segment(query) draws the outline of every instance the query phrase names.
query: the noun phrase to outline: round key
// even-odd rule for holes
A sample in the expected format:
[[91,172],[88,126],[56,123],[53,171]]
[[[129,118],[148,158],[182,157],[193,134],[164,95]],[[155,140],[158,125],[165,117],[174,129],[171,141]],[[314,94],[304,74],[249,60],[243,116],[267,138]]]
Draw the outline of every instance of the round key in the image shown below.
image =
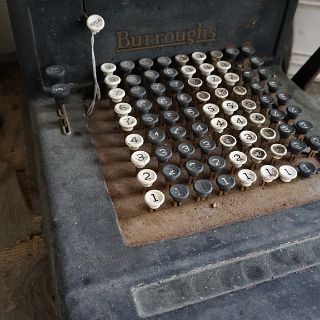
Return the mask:
[[141,58],[140,60],[139,58],[138,64],[141,70],[146,71],[144,70],[149,70],[151,69],[153,65],[153,61],[151,59],[147,58]]
[[301,155],[302,153],[307,147],[306,143],[301,140],[296,139],[289,141],[288,147],[289,151],[294,155]]
[[155,155],[158,161],[162,163],[167,163],[171,158],[173,154],[171,148],[167,146],[158,146],[155,151]]
[[266,151],[264,149],[260,148],[251,148],[249,152],[251,158],[253,162],[258,163],[259,163],[266,159],[267,155]]
[[257,106],[255,102],[253,100],[247,99],[245,99],[241,101],[241,107],[243,108],[245,112],[250,114],[251,112],[255,110]]
[[144,127],[149,128],[153,128],[159,121],[158,115],[151,113],[145,113],[147,114],[142,114],[141,118],[141,122]]
[[225,56],[227,59],[232,61],[235,60],[240,53],[240,50],[238,48],[234,47],[230,47],[225,49]]
[[131,116],[124,116],[119,118],[119,123],[123,131],[128,132],[132,131],[133,129],[137,124],[137,119],[135,117]]
[[249,119],[251,123],[258,127],[261,127],[262,123],[263,125],[265,121],[266,120],[264,116],[265,115],[263,115],[259,113],[252,113],[249,115]]
[[290,105],[286,107],[287,117],[289,119],[295,119],[300,116],[303,114],[301,113],[303,113],[301,108],[297,106],[293,105]]
[[183,109],[183,114],[187,121],[191,121],[192,123],[198,116],[199,118],[200,113],[198,109],[194,107],[187,107]]
[[280,179],[284,182],[290,182],[297,177],[297,170],[293,167],[289,165],[284,165],[279,168],[279,173]]
[[255,51],[255,49],[251,46],[249,45],[245,45],[241,47],[241,52],[244,58],[250,58],[254,55]]
[[146,70],[143,74],[148,84],[152,84],[156,82],[159,77],[159,73],[157,71],[153,70]]
[[270,93],[276,93],[281,87],[281,83],[275,80],[270,80],[267,82],[268,88]]
[[51,85],[53,85],[59,83],[63,83],[65,80],[65,69],[63,66],[59,65],[51,65],[53,66],[48,66],[45,70],[45,74]]
[[260,133],[261,137],[265,140],[269,141],[274,139],[276,136],[276,132],[271,128],[267,128],[267,127],[265,128],[261,128]]
[[192,58],[196,66],[197,65],[201,65],[207,57],[205,53],[201,52],[195,52],[193,53],[192,54]]
[[272,144],[270,147],[271,152],[274,159],[280,159],[286,155],[287,153],[287,149],[284,145],[280,144]]
[[208,92],[204,91],[200,91],[196,93],[196,97],[198,101],[198,102],[203,103],[205,103],[209,101],[211,96],[210,95]]
[[165,111],[169,109],[172,105],[172,99],[168,97],[164,96],[160,96],[162,97],[158,97],[156,101],[158,108],[161,111]]
[[269,183],[277,179],[279,175],[279,172],[277,168],[271,165],[263,165],[260,169],[260,175],[262,179],[265,183]]
[[296,130],[299,134],[300,134],[304,135],[311,131],[314,127],[312,123],[308,121],[304,120],[300,120],[295,124]]
[[212,89],[216,89],[222,81],[221,77],[220,77],[216,75],[211,75],[207,76],[206,80],[208,87]]
[[176,98],[179,105],[182,109],[183,109],[189,105],[192,101],[192,98],[189,94],[185,93],[179,93]]
[[234,101],[230,100],[226,100],[222,102],[222,108],[225,114],[228,115],[233,115],[233,114],[237,109],[238,111],[238,104]]
[[127,75],[125,79],[125,83],[131,88],[132,87],[139,86],[141,83],[141,77],[137,75],[133,74],[128,74],[130,75]]
[[103,73],[105,77],[110,76],[108,75],[113,75],[113,73],[114,73],[116,69],[116,65],[112,63],[103,63],[100,67],[100,69]]
[[309,147],[310,147],[312,151],[316,152],[320,151],[320,136],[316,135],[312,135],[314,136],[310,136],[307,140],[307,143]]
[[292,135],[294,135],[296,130],[294,126],[284,123],[283,123],[278,126],[278,130],[279,134],[282,139],[286,139]]
[[130,96],[134,98],[136,100],[143,99],[146,94],[146,89],[140,86],[134,86],[130,88],[129,92]]
[[186,129],[183,127],[179,125],[175,125],[171,127],[170,127],[169,131],[172,138],[177,141],[180,141],[185,138],[186,134]]
[[140,150],[133,152],[131,156],[131,161],[134,165],[137,168],[141,169],[145,167],[149,162],[150,161],[150,157],[148,153],[144,151]]
[[243,145],[248,147],[255,143],[257,140],[257,136],[254,132],[247,130],[243,130],[245,131],[241,131],[239,135],[240,141],[241,141]]
[[261,83],[260,83],[253,81],[250,85],[251,93],[254,95],[260,96],[263,92],[264,88],[264,85]]
[[195,67],[189,65],[185,65],[181,67],[181,71],[183,76],[185,79],[189,79],[193,77],[192,76],[196,73],[196,71]]
[[189,194],[190,194],[189,190],[187,186],[182,184],[176,184],[172,186],[171,186],[169,190],[169,193],[172,198],[173,198],[174,202],[178,204],[178,205],[188,198]]
[[135,108],[138,112],[140,114],[144,114],[149,113],[152,108],[152,102],[150,100],[144,99],[138,99],[135,104]]
[[166,56],[161,56],[157,58],[157,63],[160,67],[161,68],[163,69],[168,68],[168,67],[172,62],[171,58]]
[[178,72],[176,69],[172,68],[166,68],[162,70],[162,73],[167,80],[170,81],[175,79],[176,76],[177,78]]
[[209,180],[201,179],[194,182],[193,186],[193,190],[194,190],[197,196],[197,200],[199,200],[207,197],[212,193],[213,189],[211,182]]
[[226,83],[226,85],[233,86],[240,80],[239,76],[235,73],[227,73],[224,75],[224,79]]
[[193,177],[193,178],[198,176],[204,169],[204,167],[202,163],[196,160],[187,160],[184,165],[185,168],[187,172],[189,177]]
[[123,74],[126,75],[131,74],[132,71],[135,67],[135,65],[133,61],[129,60],[124,60],[120,62],[119,67]]
[[230,175],[226,174],[222,174],[224,175],[219,175],[216,180],[217,185],[220,191],[220,194],[227,192],[228,192],[235,187],[236,183],[235,179]]
[[204,138],[200,140],[198,144],[202,154],[205,155],[211,154],[214,150],[216,148],[216,144],[212,139],[208,138]]
[[258,69],[262,67],[264,63],[264,60],[262,58],[255,56],[253,56],[250,58],[251,66],[254,69]]
[[156,145],[160,145],[165,139],[165,134],[163,130],[159,128],[155,127],[149,130],[147,134],[147,139],[151,144]]
[[247,94],[247,89],[245,87],[241,86],[234,86],[233,88],[233,92],[234,92],[236,99],[237,97],[241,99]]
[[219,139],[220,142],[223,147],[229,148],[233,148],[237,143],[237,141],[235,137],[231,135],[225,134],[227,135],[222,135]]
[[202,138],[208,131],[208,126],[205,124],[201,122],[194,122],[191,127],[194,137],[198,138]]
[[143,169],[139,171],[137,175],[137,179],[138,181],[143,187],[150,188],[157,179],[157,175],[156,172],[150,169]]
[[254,171],[247,169],[242,169],[237,173],[240,182],[243,187],[250,187],[257,179],[257,177]]
[[191,157],[195,152],[195,148],[192,144],[187,142],[183,142],[178,145],[178,150],[179,154],[182,159],[187,159]]
[[228,97],[229,93],[227,89],[223,88],[216,88],[214,92],[215,95],[217,99],[224,99]]
[[272,70],[270,68],[266,67],[262,67],[258,69],[258,71],[259,77],[261,81],[269,80],[273,74]]
[[111,89],[117,88],[117,87],[120,83],[121,82],[121,78],[119,76],[115,75],[110,75],[105,77],[104,82],[110,90]]
[[181,175],[181,171],[179,167],[177,165],[169,163],[169,164],[164,165],[161,171],[164,177],[167,182],[172,182],[176,180]]
[[175,60],[179,66],[184,66],[188,63],[189,59],[190,58],[186,55],[182,54],[179,54],[175,56]]
[[211,119],[210,124],[213,129],[213,131],[218,133],[222,133],[224,129],[226,129],[228,125],[228,123],[225,119],[216,117],[218,118],[215,118]]
[[146,193],[144,198],[145,202],[147,205],[151,210],[155,210],[159,208],[164,202],[165,200],[165,196],[161,191],[157,190],[151,190]]
[[141,135],[137,134],[129,134],[125,139],[125,143],[128,147],[130,150],[135,151],[137,150],[143,145],[144,141],[143,137]]
[[87,17],[86,24],[90,31],[94,34],[98,33],[99,32],[104,28],[105,24],[105,23],[104,19],[100,16],[96,14],[94,14]]
[[278,92],[276,95],[278,104],[279,106],[282,105],[286,105],[288,101],[292,98],[288,93],[284,92]]
[[168,110],[169,111],[165,111],[162,116],[163,116],[163,119],[166,125],[175,125],[176,123],[179,119],[179,115],[176,111]]
[[273,107],[274,103],[274,99],[271,97],[267,95],[261,95],[259,98],[260,105],[262,109],[265,109],[265,113],[266,115],[266,110],[271,109]]
[[286,114],[283,112],[277,109],[271,109],[269,112],[269,118],[272,123],[276,123],[276,124],[280,122],[285,118]]
[[178,94],[182,91],[184,87],[184,83],[182,81],[178,80],[171,80],[170,82],[169,80],[168,86],[171,92],[175,93],[173,94]]
[[243,80],[245,84],[251,84],[249,83],[253,82],[254,78],[255,78],[255,74],[250,70],[243,70],[242,75]]
[[214,104],[210,103],[208,103],[203,105],[202,109],[205,115],[208,119],[212,119],[213,118],[218,114],[220,110],[218,106]]
[[132,108],[130,104],[121,102],[122,103],[117,103],[114,108],[114,112],[121,118],[121,117],[129,115],[129,114],[132,110]]
[[50,88],[50,92],[53,97],[54,97],[56,104],[61,105],[63,105],[67,103],[69,99],[70,95],[70,89],[69,85],[62,83],[57,83]]
[[199,78],[192,78],[188,79],[188,84],[191,89],[195,91],[198,91],[202,85],[203,83],[203,81]]
[[223,158],[219,156],[214,155],[209,157],[207,162],[210,170],[212,173],[216,173],[222,171],[226,166],[226,160]]
[[210,55],[213,62],[219,61],[223,56],[223,53],[219,50],[212,50],[211,52],[210,50]]
[[165,84],[164,86],[162,83],[153,83],[150,87],[150,91],[157,97],[162,96],[166,90]]
[[231,115],[230,121],[233,129],[238,130],[242,130],[247,124],[247,119],[244,117],[240,115],[233,115],[232,117]]
[[231,64],[230,63],[226,61],[221,60],[217,62],[216,66],[218,70],[219,73],[222,74],[226,74],[231,67]]
[[238,168],[239,168],[247,162],[247,155],[242,152],[237,150],[235,151],[230,152],[229,157],[228,155],[229,160],[233,166],[233,167]]
[[199,69],[202,76],[205,77],[209,76],[214,70],[214,68],[212,64],[206,63],[202,63],[201,65],[200,63]]
[[317,169],[313,163],[309,162],[300,162],[298,165],[298,169],[300,174],[305,178],[310,177],[316,173],[317,171]]

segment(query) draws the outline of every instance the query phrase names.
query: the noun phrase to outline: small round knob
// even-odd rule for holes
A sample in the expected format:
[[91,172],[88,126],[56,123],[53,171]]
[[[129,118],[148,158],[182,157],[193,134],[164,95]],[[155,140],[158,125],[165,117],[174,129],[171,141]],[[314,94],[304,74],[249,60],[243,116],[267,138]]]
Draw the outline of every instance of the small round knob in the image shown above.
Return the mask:
[[168,68],[168,67],[172,62],[171,58],[166,56],[161,56],[157,58],[157,63],[160,67],[162,69]]
[[143,74],[148,84],[152,84],[156,82],[159,77],[159,73],[157,71],[153,70],[146,70]]
[[185,168],[187,172],[190,177],[197,177],[204,169],[203,165],[200,161],[196,160],[187,160],[184,165]]
[[230,152],[229,157],[228,155],[229,160],[233,166],[233,167],[238,168],[239,168],[247,162],[247,155],[242,152],[237,150],[235,151]]
[[115,103],[117,103],[121,102],[125,95],[125,91],[123,89],[117,88],[113,88],[115,89],[111,89],[108,94],[109,98]]
[[184,66],[188,63],[189,59],[190,58],[186,55],[182,54],[179,54],[175,56],[175,60],[179,66]]
[[135,65],[133,61],[129,60],[124,60],[119,63],[119,69],[121,70],[122,74],[126,75],[131,74],[132,71],[135,67]]
[[169,111],[165,111],[162,116],[163,116],[163,119],[166,125],[175,125],[176,123],[179,119],[179,115],[176,111],[168,110]]
[[200,72],[202,76],[206,77],[210,75],[214,70],[214,68],[212,64],[206,63],[202,63],[199,67]]
[[178,151],[182,159],[187,159],[191,157],[195,152],[195,148],[192,144],[187,142],[183,142],[178,145]]
[[175,181],[181,175],[181,171],[179,167],[177,165],[169,163],[169,164],[164,165],[161,171],[166,181],[171,182]]
[[303,114],[301,113],[303,113],[301,108],[297,106],[291,105],[290,105],[286,107],[287,117],[289,119],[295,119],[301,115]]
[[257,179],[257,177],[254,171],[247,169],[242,169],[237,173],[240,182],[242,186],[246,187],[250,187]]
[[151,190],[146,193],[144,198],[145,202],[147,205],[151,210],[155,210],[157,209],[164,203],[165,199],[165,194],[158,190]]
[[219,156],[213,155],[215,156],[210,156],[208,160],[208,164],[210,171],[215,173],[220,171],[224,169],[226,166],[226,160],[223,158]]
[[192,101],[192,97],[189,94],[185,93],[179,93],[176,98],[179,105],[182,109],[186,108]]
[[221,60],[217,62],[216,66],[220,74],[226,74],[231,67],[231,64],[227,61],[225,61]]
[[273,74],[272,70],[270,68],[266,67],[262,67],[258,69],[258,71],[259,77],[261,81],[269,80]]
[[192,53],[192,58],[195,64],[196,65],[200,65],[204,62],[207,57],[205,53],[201,52],[196,52]]
[[263,165],[260,169],[260,173],[261,177],[264,182],[269,183],[277,179],[279,175],[279,173],[278,169],[271,165]]
[[214,132],[220,133],[224,132],[222,131],[227,128],[228,124],[228,123],[225,119],[221,118],[212,118],[210,122],[210,126],[212,127]]
[[129,134],[125,139],[125,143],[128,147],[131,150],[135,151],[137,150],[143,145],[144,141],[143,137],[141,135],[137,134]]
[[137,75],[131,74],[127,76],[126,75],[125,82],[129,87],[139,86],[141,82],[141,77]]
[[314,127],[312,123],[308,121],[304,120],[300,120],[295,124],[296,130],[299,134],[306,134],[314,129]]
[[298,169],[300,174],[304,177],[310,177],[316,173],[317,171],[317,169],[313,163],[309,162],[300,162],[298,165]]
[[137,175],[137,179],[138,181],[143,187],[150,188],[157,179],[157,175],[156,172],[150,169],[143,169],[139,171]]
[[205,124],[201,122],[194,122],[191,127],[193,134],[196,138],[202,138],[208,131],[208,126]]
[[59,83],[54,85],[50,88],[50,92],[53,97],[54,97],[56,104],[61,105],[65,104],[68,102],[70,95],[70,88],[67,84],[61,83]]
[[228,115],[233,115],[234,112],[238,110],[238,104],[234,101],[230,100],[226,100],[222,102],[222,108],[225,114]]
[[226,83],[226,85],[233,86],[240,80],[239,76],[235,73],[229,73],[229,72],[224,75],[224,79]]
[[129,92],[130,96],[134,98],[136,100],[143,99],[146,94],[146,89],[141,86],[134,86],[130,88]]
[[244,110],[246,113],[250,113],[255,110],[257,106],[255,102],[252,100],[249,99],[245,99],[241,101],[241,105]]
[[269,80],[267,83],[269,90],[269,92],[274,93],[278,91],[281,87],[281,83],[275,80]]
[[161,146],[155,149],[155,155],[158,161],[162,163],[167,163],[171,158],[173,154],[171,148],[167,146]]
[[253,162],[258,163],[259,163],[266,159],[267,155],[267,154],[265,150],[261,148],[256,147],[251,149],[250,149],[249,153],[251,158]]
[[284,182],[290,182],[297,177],[297,170],[293,167],[289,165],[284,165],[279,168],[279,173],[280,179]]
[[223,192],[228,192],[235,187],[236,183],[235,179],[230,175],[224,174],[217,177],[216,182],[220,191]]
[[195,67],[188,65],[184,65],[186,66],[182,66],[181,69],[182,74],[185,79],[189,79],[193,77],[192,76],[196,73],[196,71]]
[[147,139],[151,144],[156,145],[160,145],[165,139],[165,134],[163,130],[159,128],[155,127],[149,130],[147,134]]
[[119,125],[120,125],[123,131],[128,132],[132,131],[133,129],[137,124],[137,119],[135,117],[131,116],[127,115],[129,116],[126,116],[120,117],[119,121]]
[[105,77],[110,75],[114,75],[113,74],[116,70],[116,65],[112,63],[103,63],[100,68],[100,69],[103,73]]
[[213,191],[213,187],[210,181],[209,180],[199,179],[201,180],[197,180],[193,185],[193,188],[195,192],[199,198],[205,198],[209,196],[212,192]]
[[148,58],[141,58],[140,60],[139,58],[138,64],[141,70],[146,71],[146,70],[150,70],[152,68],[153,64],[154,64],[152,60]]
[[169,109],[172,105],[172,99],[168,97],[164,96],[160,96],[162,97],[158,97],[156,101],[158,108],[161,111],[165,111]]
[[198,144],[202,154],[203,154],[207,155],[212,153],[216,147],[216,143],[211,139],[209,138],[204,138],[200,140]]
[[150,91],[157,97],[162,96],[166,90],[165,84],[164,86],[162,83],[153,83],[150,87]]
[[211,119],[215,117],[219,112],[220,110],[218,106],[214,104],[210,103],[208,103],[203,105],[202,109],[207,118]]
[[187,199],[190,193],[188,187],[182,184],[176,184],[170,187],[169,192],[170,195],[176,203],[180,204],[182,202]]
[[200,113],[198,109],[194,107],[187,107],[183,109],[183,114],[187,121],[194,121],[198,116],[199,118]]
[[133,152],[131,156],[131,161],[134,165],[137,168],[141,169],[145,167],[150,161],[150,157],[148,153],[144,151],[140,150]]
[[238,131],[243,129],[247,124],[247,119],[244,117],[240,115],[233,115],[232,117],[231,115],[230,121],[232,125],[233,129],[238,130]]
[[170,127],[169,131],[172,138],[177,141],[180,141],[185,138],[186,134],[187,133],[185,128],[183,126],[177,125],[173,125],[175,126]]
[[130,104],[121,102],[122,103],[117,103],[114,108],[114,112],[119,116],[117,117],[121,117],[129,115],[130,112],[131,114],[132,108]]
[[222,81],[221,77],[220,77],[216,75],[211,75],[207,76],[206,80],[208,87],[212,89],[216,89]]
[[251,66],[253,69],[257,69],[261,68],[264,64],[264,60],[262,58],[255,56],[253,56],[250,58]]
[[278,126],[278,128],[279,134],[281,138],[286,139],[292,135],[294,135],[296,130],[294,126],[284,123],[283,123]]
[[65,69],[63,66],[59,65],[54,65],[47,67],[45,70],[45,74],[47,78],[49,81],[50,85],[53,85],[59,83],[63,83],[65,79]]
[[169,80],[168,86],[171,92],[175,93],[173,94],[178,94],[182,91],[184,87],[184,83],[182,81],[178,80],[171,80],[170,82]]
[[149,113],[152,108],[152,102],[150,100],[144,99],[138,99],[135,104],[135,108],[138,112],[140,114],[144,114]]
[[289,142],[288,147],[289,151],[294,155],[298,155],[302,154],[302,153],[307,147],[306,143],[301,140],[294,139]]
[[247,58],[251,58],[254,54],[255,53],[255,49],[251,46],[249,45],[245,45],[241,47],[241,52],[243,56],[243,57]]
[[167,81],[174,80],[178,75],[178,71],[176,69],[172,68],[166,68],[162,70],[162,74],[164,75],[165,79],[169,80]]
[[159,120],[158,115],[151,113],[145,113],[147,114],[142,114],[141,118],[141,122],[143,126],[147,128],[151,128],[155,126],[158,122]]

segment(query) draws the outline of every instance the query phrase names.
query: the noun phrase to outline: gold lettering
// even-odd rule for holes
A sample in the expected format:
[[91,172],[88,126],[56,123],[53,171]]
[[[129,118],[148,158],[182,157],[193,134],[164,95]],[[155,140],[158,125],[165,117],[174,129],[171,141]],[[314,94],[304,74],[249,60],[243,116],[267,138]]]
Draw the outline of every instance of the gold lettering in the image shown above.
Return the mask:
[[142,46],[142,40],[141,42],[142,38],[141,40],[142,36],[140,35],[136,36],[131,36],[131,41],[132,47],[138,47]]
[[117,32],[117,45],[118,45],[117,49],[121,50],[126,49],[130,47],[130,44],[129,35],[127,31],[123,31],[121,32]]
[[160,45],[162,43],[161,38],[163,38],[164,34],[160,33],[161,34],[155,34],[155,40],[156,38],[155,43],[156,45]]
[[180,32],[175,32],[176,43],[177,42],[186,42],[186,32],[184,31]]
[[187,34],[187,43],[189,44],[193,44],[197,33],[195,29],[192,29],[188,31]]
[[174,33],[170,32],[164,34],[164,39],[165,43],[170,43],[175,42],[175,38]]

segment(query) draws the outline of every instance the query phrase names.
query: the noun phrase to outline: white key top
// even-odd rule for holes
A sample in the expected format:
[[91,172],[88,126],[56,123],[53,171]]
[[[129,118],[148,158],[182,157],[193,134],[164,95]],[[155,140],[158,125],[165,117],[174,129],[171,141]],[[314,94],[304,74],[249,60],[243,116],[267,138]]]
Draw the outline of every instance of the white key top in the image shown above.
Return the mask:
[[273,140],[276,136],[276,131],[271,128],[265,127],[267,128],[261,128],[260,133],[261,137],[266,140],[268,141]]
[[284,145],[280,144],[272,144],[270,147],[270,148],[273,158],[278,159],[280,159],[287,154],[287,149]]
[[222,81],[222,80],[219,76],[215,75],[210,75],[208,76],[207,76],[206,80],[208,87],[212,89],[216,89],[218,86]]
[[240,80],[239,76],[235,73],[226,73],[224,76],[224,80],[226,81],[226,85],[233,86]]
[[137,175],[137,179],[138,181],[142,186],[147,188],[151,187],[153,183],[157,180],[157,176],[156,172],[150,169],[144,169],[140,171],[139,172]]
[[226,100],[222,102],[222,108],[225,114],[228,115],[232,115],[237,109],[238,111],[238,104],[234,101],[230,100]]
[[112,89],[117,88],[117,87],[120,83],[121,82],[121,78],[119,76],[115,75],[109,75],[105,77],[104,82],[107,85],[108,89]]
[[181,66],[185,66],[189,60],[189,57],[187,55],[181,54],[179,54],[175,56],[175,61]]
[[265,150],[261,148],[256,147],[251,149],[250,149],[249,153],[251,158],[253,162],[258,163],[259,163],[267,158],[267,154]]
[[210,55],[213,61],[216,61],[222,58],[223,57],[223,53],[221,51],[217,50],[212,50],[210,53]]
[[197,78],[191,78],[189,79],[188,80],[188,84],[192,89],[196,89],[196,90],[200,88],[202,86],[203,82],[201,79]]
[[245,87],[241,86],[234,86],[233,89],[234,94],[238,96],[243,97],[247,94],[247,91]]
[[116,69],[116,65],[112,63],[105,63],[101,65],[100,69],[103,73],[105,77],[110,75],[114,75],[112,74],[114,73]]
[[235,150],[237,151],[234,151],[230,152],[229,157],[228,155],[229,160],[234,167],[239,168],[247,162],[247,157],[243,152],[239,151]]
[[144,198],[145,202],[150,209],[157,209],[164,203],[165,199],[165,194],[158,190],[151,190],[146,193]]
[[207,102],[209,101],[211,97],[209,93],[205,91],[199,91],[198,93],[197,91],[196,98],[197,98],[199,102],[204,103],[202,102]]
[[124,116],[119,119],[119,123],[123,131],[128,132],[132,131],[133,129],[137,124],[137,119],[135,117],[131,116]]
[[195,52],[193,53],[192,54],[192,58],[195,64],[197,65],[201,65],[207,57],[205,53],[201,52]]
[[216,88],[214,92],[215,95],[217,99],[224,99],[228,97],[229,93],[227,89],[223,88]]
[[236,130],[242,130],[247,124],[247,119],[244,117],[240,115],[233,115],[232,117],[231,115],[230,121],[232,125],[232,127]]
[[122,103],[117,103],[114,108],[115,113],[121,118],[121,117],[129,115],[129,114],[132,110],[132,108],[130,104],[121,102]]
[[218,106],[214,104],[210,103],[206,103],[208,104],[203,105],[203,112],[205,113],[206,117],[210,119],[214,118],[216,114],[218,114],[220,110]]
[[114,88],[116,89],[111,89],[108,94],[109,98],[111,98],[114,103],[118,103],[121,102],[125,95],[125,91],[123,89],[119,88]]
[[127,145],[130,150],[135,151],[139,149],[143,144],[144,143],[144,139],[141,135],[137,134],[129,134],[125,139],[125,144]]
[[284,165],[280,167],[279,170],[280,179],[284,182],[289,182],[297,177],[297,170],[293,167],[289,165]]
[[245,99],[241,101],[241,106],[246,113],[250,113],[255,110],[257,106],[255,102],[252,100],[249,99]]
[[145,167],[149,162],[150,161],[150,157],[148,153],[144,151],[140,150],[142,151],[135,151],[131,156],[131,161],[134,165],[137,168],[141,169]]
[[199,69],[202,76],[206,77],[210,75],[214,70],[214,68],[212,64],[206,63],[202,63],[201,65],[200,63]]
[[260,174],[263,181],[268,183],[273,181],[278,178],[279,174],[279,172],[277,168],[273,166],[269,165],[263,165],[260,169]]
[[237,141],[235,137],[231,135],[225,134],[227,135],[222,135],[219,139],[220,142],[222,146],[227,147],[225,148],[230,148],[234,147],[237,143]]
[[244,146],[250,146],[257,141],[257,136],[254,132],[247,130],[245,130],[240,132],[239,137],[241,141]]
[[238,173],[238,177],[240,182],[242,186],[246,187],[250,187],[257,179],[256,173],[254,171],[247,169],[241,169]]
[[87,26],[93,33],[97,33],[101,31],[104,27],[105,26],[105,22],[103,18],[100,16],[96,14],[93,14],[88,17],[86,22]]
[[213,131],[218,133],[222,133],[225,128],[227,128],[228,124],[226,120],[222,118],[213,118],[212,120],[211,118],[210,124],[213,129]]
[[220,74],[224,74],[227,73],[230,68],[231,68],[231,64],[230,63],[226,61],[221,60],[217,62],[216,66]]
[[190,65],[185,65],[181,67],[181,71],[184,78],[188,79],[192,78],[192,77],[196,72],[196,71],[195,67],[194,67]]
[[259,113],[252,113],[249,115],[249,119],[251,123],[258,127],[262,127],[261,126],[265,121],[266,120],[265,116]]

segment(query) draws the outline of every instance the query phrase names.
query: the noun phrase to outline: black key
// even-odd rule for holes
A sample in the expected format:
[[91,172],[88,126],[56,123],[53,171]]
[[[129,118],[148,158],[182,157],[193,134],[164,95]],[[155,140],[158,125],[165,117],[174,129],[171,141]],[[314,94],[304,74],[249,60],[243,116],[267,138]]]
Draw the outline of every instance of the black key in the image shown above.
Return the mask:
[[162,96],[166,90],[166,87],[161,83],[153,83],[150,87],[150,91],[157,97]]
[[158,109],[161,111],[165,111],[169,109],[172,105],[172,99],[168,97],[164,96],[160,96],[162,97],[158,97],[156,101],[157,103]]
[[150,70],[151,69],[153,65],[153,61],[151,59],[147,58],[143,58],[139,60],[138,63],[139,66],[142,71]]
[[253,81],[255,76],[253,72],[250,70],[243,70],[242,75],[244,83],[249,83],[249,84]]
[[216,173],[222,170],[226,167],[226,160],[223,158],[219,156],[213,155],[215,156],[210,156],[208,160],[208,164],[209,168],[212,173]]
[[279,134],[281,138],[286,139],[290,136],[295,134],[295,127],[289,124],[283,123],[278,126],[278,128]]
[[278,92],[276,96],[277,98],[278,105],[286,105],[287,103],[291,98],[291,97],[288,93],[282,92]]
[[174,202],[180,205],[180,203],[187,199],[189,195],[189,190],[187,186],[182,184],[176,184],[170,187],[172,188],[169,189],[169,193],[172,198],[173,198]]
[[225,51],[225,57],[230,61],[231,59],[231,61],[235,60],[240,53],[240,50],[239,49],[235,47],[230,47],[232,48],[226,48]]
[[132,71],[135,67],[135,65],[133,61],[129,60],[124,60],[120,62],[119,67],[122,72],[123,75],[127,75],[131,74]]
[[162,73],[164,76],[168,81],[173,80],[178,76],[178,71],[176,69],[172,68],[166,68],[162,70]]
[[294,125],[296,126],[296,130],[299,134],[303,134],[303,135],[311,131],[314,127],[312,123],[308,121],[304,120],[300,120]]
[[198,144],[202,154],[207,155],[213,152],[216,147],[216,143],[211,139],[209,138],[204,138],[200,140]]
[[274,100],[271,96],[265,95],[261,95],[259,98],[261,108],[267,109],[271,109],[272,108],[274,104]]
[[61,83],[59,83],[54,85],[50,88],[50,92],[51,94],[54,98],[57,105],[63,105],[67,103],[69,99],[70,95],[70,88],[67,84]]
[[185,138],[186,134],[187,133],[185,128],[183,126],[177,125],[173,125],[175,126],[170,127],[169,131],[172,138],[177,141],[180,141]]
[[143,75],[146,80],[148,84],[152,84],[156,82],[159,77],[159,73],[157,71],[153,70],[148,70],[146,71],[145,71]]
[[264,63],[264,60],[262,58],[255,56],[253,56],[250,58],[251,66],[254,69],[258,69],[262,67]]
[[208,131],[208,127],[205,123],[199,122],[194,122],[192,125],[192,130],[194,137],[198,138],[202,138]]
[[54,65],[46,68],[45,71],[46,78],[48,79],[50,86],[55,85],[53,84],[63,83],[65,79],[65,69],[63,66],[59,65]]
[[154,127],[149,130],[147,134],[147,139],[151,144],[156,145],[160,145],[165,139],[165,134],[163,130],[157,127]]
[[300,140],[296,139],[289,141],[289,143],[288,148],[290,152],[294,155],[298,155],[302,154],[302,153],[307,147],[306,143]]
[[176,98],[179,105],[182,109],[186,108],[192,101],[192,97],[188,94],[186,93],[179,93]]
[[269,117],[271,122],[276,123],[278,123],[284,119],[286,115],[285,113],[277,109],[271,109],[269,112]]
[[278,91],[281,87],[281,83],[275,80],[269,80],[267,83],[269,90],[269,92],[274,93]]
[[152,107],[152,102],[150,100],[146,99],[138,99],[135,104],[135,108],[138,112],[140,114],[144,114],[149,113]]
[[250,85],[251,91],[253,95],[261,95],[263,92],[265,86],[264,85],[264,84],[258,82],[252,81]]
[[270,68],[266,67],[263,67],[258,69],[259,79],[262,81],[269,80],[273,74],[272,70]]
[[176,111],[168,110],[169,111],[165,111],[162,116],[163,116],[163,119],[166,125],[175,125],[176,123],[179,119],[179,115]]
[[287,118],[291,119],[295,119],[303,113],[301,108],[297,106],[291,105],[290,105],[286,107],[287,114]]
[[310,148],[315,151],[320,151],[320,136],[318,135],[312,135],[314,136],[310,136],[307,140],[307,143]]
[[182,159],[189,159],[195,152],[195,148],[192,144],[187,142],[183,142],[178,145],[178,150],[179,154]]
[[184,87],[184,83],[182,81],[178,80],[171,80],[170,82],[169,80],[168,86],[172,93],[173,92],[174,94],[178,94],[182,91]]
[[162,69],[168,68],[168,66],[172,63],[172,59],[169,57],[165,56],[161,56],[157,58],[157,63],[160,67]]
[[141,116],[141,122],[143,126],[147,128],[151,128],[155,126],[158,122],[159,120],[158,115],[151,113],[146,113]]
[[161,171],[164,177],[167,182],[172,182],[176,180],[181,175],[181,171],[179,167],[177,165],[169,163],[169,164],[164,165],[164,166]]
[[140,86],[134,86],[132,87],[131,87],[129,91],[129,95],[135,99],[135,100],[144,99],[142,98],[146,95],[146,91],[145,88],[144,88]]
[[254,55],[255,51],[256,50],[252,47],[253,46],[245,45],[241,47],[241,51],[244,58],[250,58]]
[[209,180],[199,179],[201,180],[197,180],[193,185],[193,188],[195,192],[197,195],[198,199],[196,200],[200,200],[199,198],[205,198],[211,194],[213,190],[213,188],[211,183]]
[[298,169],[300,174],[304,177],[309,177],[313,175],[317,172],[317,169],[313,163],[307,162],[300,162],[298,165]]
[[171,158],[173,154],[171,148],[168,146],[158,146],[155,151],[155,155],[158,161],[162,163],[167,163]]
[[194,107],[187,107],[183,109],[183,114],[187,121],[194,121],[198,116],[199,118],[200,113],[198,109]]
[[219,188],[220,192],[220,194],[225,193],[223,192],[228,192],[235,187],[236,183],[235,179],[231,176],[226,174],[224,174],[217,177],[216,182]]
[[127,75],[125,79],[126,84],[130,87],[139,86],[141,82],[141,77],[137,75],[131,74],[129,75]]
[[204,170],[204,166],[203,165],[200,161],[194,160],[187,160],[184,165],[185,168],[189,176],[193,178],[198,176]]

